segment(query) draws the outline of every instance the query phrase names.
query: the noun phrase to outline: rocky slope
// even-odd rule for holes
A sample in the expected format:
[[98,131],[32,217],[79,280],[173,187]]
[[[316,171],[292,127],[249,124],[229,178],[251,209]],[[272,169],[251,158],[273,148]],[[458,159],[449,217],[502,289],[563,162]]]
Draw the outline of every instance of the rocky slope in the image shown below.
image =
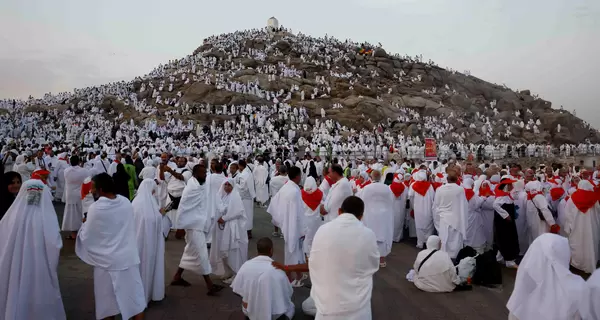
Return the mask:
[[[567,143],[576,144],[588,140],[592,142],[600,141],[600,133],[569,112],[552,108],[551,102],[532,96],[528,90],[517,92],[472,76],[441,68],[432,63],[423,63],[421,59],[389,54],[382,48],[366,44],[358,44],[327,38],[314,38],[282,32],[271,34],[264,31],[259,33],[238,33],[211,37],[192,53],[192,58],[213,57],[219,62],[212,68],[203,66],[208,74],[226,74],[225,79],[242,83],[258,81],[261,89],[271,91],[286,91],[295,86],[306,93],[304,101],[297,90],[287,102],[294,107],[304,106],[313,119],[321,116],[321,108],[331,118],[350,128],[371,130],[379,123],[397,133],[402,132],[405,136],[423,135],[423,123],[418,120],[395,121],[405,108],[419,111],[422,119],[429,116],[439,117],[436,121],[446,119],[456,133],[465,135],[465,142],[477,143],[490,141],[497,142]],[[242,104],[265,105],[273,102],[254,95],[223,90],[201,81],[185,83],[180,76],[183,71],[192,77],[191,70],[172,65],[167,73],[177,74],[172,91],[160,93],[165,98],[171,98],[181,91],[180,105],[238,105]],[[276,80],[269,81],[268,74],[258,71],[269,66],[294,68],[300,72],[301,77],[280,77],[278,71]],[[134,81],[133,86],[139,100],[145,99],[154,103],[151,90],[140,92],[141,83],[152,81],[156,83],[162,79],[147,77]],[[105,100],[103,107],[124,112],[139,120],[141,115],[130,112],[121,101]],[[214,116],[202,114],[181,117],[204,122],[212,120]],[[481,131],[488,117],[492,131],[491,140]],[[538,134],[531,128],[522,128],[520,124],[539,121]],[[316,87],[320,97],[311,99],[310,95]],[[158,104],[159,110],[169,110],[174,108]],[[455,141],[455,137],[446,134],[444,140]],[[506,124],[510,127],[510,136],[505,136]],[[248,52],[261,52],[260,59]],[[235,69],[223,67],[235,64]],[[344,108],[332,108],[339,103]],[[322,77],[323,81],[316,81],[317,77]],[[364,54],[361,50],[372,51]]]

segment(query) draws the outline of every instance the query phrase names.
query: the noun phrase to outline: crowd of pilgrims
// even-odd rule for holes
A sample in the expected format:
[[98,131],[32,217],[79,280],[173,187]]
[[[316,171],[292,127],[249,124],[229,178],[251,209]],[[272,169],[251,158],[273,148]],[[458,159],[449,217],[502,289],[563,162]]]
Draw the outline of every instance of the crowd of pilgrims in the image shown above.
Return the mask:
[[[285,56],[267,30],[254,29],[209,37],[203,42],[206,50],[160,65],[143,77],[56,94],[48,93],[41,97],[24,100],[0,99],[0,108],[10,111],[0,115],[0,144],[4,147],[17,143],[17,155],[28,153],[48,143],[60,142],[57,148],[63,150],[69,145],[83,146],[97,153],[102,149],[111,156],[117,151],[134,146],[153,155],[162,152],[188,155],[211,151],[221,154],[229,152],[246,156],[267,151],[281,158],[290,157],[280,149],[291,151],[304,150],[308,153],[349,159],[368,158],[385,159],[390,152],[399,153],[401,158],[424,159],[424,137],[437,138],[439,159],[465,158],[472,153],[479,159],[496,159],[526,157],[568,156],[595,153],[600,145],[583,142],[576,145],[568,144],[557,146],[509,142],[515,129],[539,134],[543,119],[537,118],[531,110],[514,111],[513,121],[497,119],[499,113],[494,100],[473,115],[455,111],[446,116],[422,116],[418,110],[397,106],[398,116],[375,123],[366,114],[360,116],[373,126],[368,129],[358,130],[344,126],[327,115],[327,110],[344,108],[338,103],[310,112],[302,105],[303,101],[330,97],[333,78],[344,78],[350,80],[350,89],[359,84],[377,91],[380,97],[393,89],[380,83],[376,74],[365,74],[363,66],[355,66],[350,62],[360,48],[378,48],[372,44],[338,40],[328,36],[316,38],[301,34],[286,33],[282,40],[289,40],[290,49],[302,62],[324,67],[325,73],[307,73],[296,69],[290,55]],[[181,90],[194,83],[202,83],[223,90],[252,95],[268,101],[270,105],[214,105],[188,102]],[[256,75],[266,75],[269,81],[288,78],[309,78],[315,82],[314,89],[307,93],[295,83],[277,91],[262,88],[259,80],[240,82],[235,75],[251,69]],[[192,119],[198,114],[209,114],[226,117],[208,124],[199,124]],[[424,94],[459,94],[447,84],[442,87],[425,89]],[[408,75],[403,71],[393,77],[399,82],[408,81],[417,83],[423,80],[420,75]],[[416,128],[410,135],[395,132],[394,127],[399,124],[414,124]],[[241,59],[259,60],[263,65],[252,68],[242,65]],[[486,143],[476,144],[468,143],[468,137],[474,134],[484,137]],[[27,113],[28,107],[58,106],[65,107]],[[263,49],[244,46],[249,40],[265,44]],[[419,63],[423,58],[404,56],[405,61]],[[280,57],[277,62],[269,62],[268,56]],[[456,129],[458,125],[469,128],[467,132]],[[125,107],[115,112],[117,105]],[[430,61],[427,66],[435,65]]]
[[[76,241],[76,255],[94,268],[94,289],[97,318],[142,319],[149,302],[165,298],[164,238],[184,239],[186,246],[171,285],[190,286],[183,276],[185,269],[204,277],[208,295],[217,295],[227,284],[242,298],[242,311],[251,320],[294,318],[293,288],[303,286],[310,275],[311,295],[302,305],[303,312],[319,319],[371,320],[371,297],[374,273],[387,266],[386,258],[394,244],[413,237],[421,250],[406,278],[427,293],[468,290],[472,283],[487,284],[484,278],[500,265],[518,269],[516,285],[508,304],[511,319],[600,319],[600,310],[592,302],[600,299],[600,274],[594,272],[600,257],[600,172],[579,166],[543,165],[532,168],[498,165],[494,161],[508,158],[566,156],[594,153],[600,146],[589,143],[558,146],[500,142],[510,138],[513,125],[538,134],[541,123],[530,111],[516,112],[512,123],[493,118],[499,114],[494,102],[470,119],[461,114],[439,117],[423,116],[413,109],[397,107],[399,115],[364,131],[348,128],[327,116],[325,108],[315,115],[289,101],[325,98],[331,93],[330,78],[342,78],[369,87],[366,77],[357,76],[359,71],[339,72],[336,65],[348,62],[359,44],[327,37],[316,39],[298,33],[290,44],[303,61],[326,67],[328,75],[315,75],[315,90],[306,93],[295,85],[278,91],[264,90],[258,81],[238,82],[232,76],[247,68],[233,60],[249,57],[266,63],[266,55],[282,55],[263,30],[250,30],[205,39],[214,54],[194,55],[160,66],[142,78],[30,99],[1,101],[0,129],[1,163],[0,233],[6,239],[0,246],[0,313],[3,319],[66,319],[56,271],[63,240],[59,232],[66,232],[68,241]],[[224,90],[254,95],[271,102],[268,106],[185,104],[180,87],[197,81]],[[264,207],[274,223],[273,237],[284,238],[284,263],[273,261],[273,241],[268,238],[257,239],[258,257],[247,259],[256,207]],[[272,82],[282,77],[307,78],[306,72],[297,69],[288,61],[254,69]],[[472,144],[451,124],[458,121],[488,139],[486,144]],[[425,161],[423,136],[437,138],[438,161]],[[114,108],[103,107],[112,96],[131,113],[145,117],[136,123]],[[419,133],[410,137],[392,131],[396,123],[415,123]],[[244,49],[239,45],[249,39],[266,41],[266,49]],[[189,117],[201,112],[219,120],[201,126]],[[63,226],[59,226],[53,202],[64,202]],[[424,91],[458,94],[448,85]],[[417,82],[422,78],[399,73],[394,79]],[[587,282],[570,271],[570,266],[591,275]],[[63,105],[36,112],[29,107]],[[211,274],[219,277],[221,284],[213,282]],[[391,88],[376,88],[387,93]]]
[[[518,269],[515,288],[507,305],[511,319],[598,319],[599,272],[594,273],[600,256],[600,170],[589,170],[583,166],[555,164],[524,169],[519,164],[497,165],[493,160],[479,164],[467,161],[389,161],[375,160],[327,161],[307,155],[302,159],[271,159],[268,154],[255,157],[219,157],[212,153],[191,160],[165,152],[154,159],[146,154],[119,152],[109,157],[106,152],[95,156],[76,150],[60,158],[64,165],[52,165],[53,151],[48,148],[37,151],[32,163],[35,167],[31,174],[21,175],[17,164],[3,169],[0,229],[6,240],[0,250],[3,311],[4,319],[65,319],[56,272],[62,241],[59,231],[67,232],[67,241],[76,241],[76,253],[82,261],[94,267],[94,290],[98,320],[121,314],[123,318],[141,319],[149,302],[163,300],[165,291],[164,251],[166,238],[185,239],[186,246],[171,285],[191,286],[182,276],[185,269],[204,277],[209,295],[217,295],[228,284],[242,299],[242,312],[250,319],[293,318],[295,308],[291,299],[294,287],[301,287],[310,275],[311,295],[302,305],[303,312],[321,319],[325,316],[337,319],[371,319],[370,302],[374,273],[388,265],[386,259],[394,244],[413,237],[421,250],[406,279],[425,292],[449,292],[470,289],[472,284],[493,285],[490,275],[501,265]],[[267,237],[257,240],[258,257],[247,259],[256,207],[265,207],[275,227],[272,236],[284,238],[284,263],[273,261],[273,241]],[[53,201],[66,203],[61,229],[58,223]],[[586,281],[569,270],[593,275]],[[36,281],[23,280],[19,274],[30,274]],[[211,275],[218,276],[222,284],[214,283]],[[349,267],[340,270],[340,262]]]

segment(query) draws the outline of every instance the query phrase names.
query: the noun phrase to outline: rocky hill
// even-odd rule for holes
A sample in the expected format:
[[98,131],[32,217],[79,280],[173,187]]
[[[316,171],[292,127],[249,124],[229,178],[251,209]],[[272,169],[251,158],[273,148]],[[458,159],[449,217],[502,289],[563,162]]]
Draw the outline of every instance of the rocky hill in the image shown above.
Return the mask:
[[[132,89],[139,101],[144,99],[163,112],[188,106],[207,105],[272,105],[274,99],[252,94],[222,89],[219,83],[255,83],[264,91],[277,92],[279,102],[292,90],[285,102],[295,107],[305,107],[311,117],[310,124],[325,111],[326,116],[349,128],[372,130],[379,124],[385,129],[408,136],[429,136],[424,120],[429,118],[429,124],[446,121],[452,132],[463,136],[466,143],[501,142],[551,143],[556,144],[600,141],[600,133],[569,112],[552,108],[551,102],[535,97],[527,90],[516,92],[502,86],[487,82],[473,76],[441,68],[431,62],[425,63],[419,58],[387,53],[385,49],[365,43],[361,44],[329,38],[317,38],[280,31],[252,30],[210,37],[189,56],[162,66],[161,72],[148,75],[133,82]],[[123,101],[110,98],[101,103],[106,109],[114,109],[138,120],[147,118],[124,106]],[[156,103],[150,89],[142,90],[151,83],[155,89],[164,84],[161,93],[162,99],[177,99],[177,106]],[[205,122],[216,117],[206,114],[184,114],[181,118]],[[419,112],[420,118],[407,121],[401,117],[408,109]],[[442,139],[452,141],[458,140],[448,132]],[[187,79],[198,76],[209,81]],[[171,83],[174,87],[170,91],[165,88]]]

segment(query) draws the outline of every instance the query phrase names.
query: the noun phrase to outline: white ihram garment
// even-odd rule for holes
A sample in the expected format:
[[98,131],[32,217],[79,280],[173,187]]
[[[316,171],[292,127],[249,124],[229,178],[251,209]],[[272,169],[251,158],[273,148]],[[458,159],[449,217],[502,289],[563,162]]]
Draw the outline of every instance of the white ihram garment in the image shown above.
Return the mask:
[[566,238],[553,234],[546,233],[536,238],[519,265],[513,291],[507,305],[510,314],[508,319],[527,320],[543,319],[550,320],[562,320],[581,319],[581,301],[587,298],[585,281],[579,276],[569,272],[569,265],[570,253],[568,241]]
[[320,215],[321,203],[323,199],[323,192],[317,187],[316,180],[310,176],[306,178],[302,192],[305,192],[312,196],[318,197],[318,195],[314,195],[315,192],[320,193],[320,198],[321,199],[317,198],[320,204],[314,209],[310,208],[304,201],[304,214],[305,228],[304,230],[305,238],[303,242],[303,251],[306,256],[310,256],[310,252],[315,235],[320,226],[324,223]]
[[57,270],[62,241],[50,190],[40,180],[29,180],[24,182],[15,200],[0,222],[0,319],[10,320],[33,319],[62,320],[66,318],[60,291]]
[[[241,198],[235,187],[235,183],[232,178],[228,178],[222,182],[215,197],[216,206],[215,209],[216,222],[221,218],[226,222],[223,226],[218,224],[213,229],[211,235],[213,239],[209,257],[212,270],[214,274],[221,276],[226,274],[227,268],[236,273],[239,271],[243,263],[246,262],[248,254],[248,239],[245,227],[245,212]],[[224,190],[225,182],[229,184],[235,188],[228,194]]]
[[382,183],[377,182],[367,185],[360,193],[360,197],[364,203],[364,212],[362,222],[375,233],[380,257],[386,257],[391,251],[393,241],[394,225],[394,218],[393,209],[394,197],[392,192],[388,186]]
[[218,219],[215,214],[216,212],[216,207],[218,202],[217,198],[217,194],[226,178],[224,174],[220,173],[218,174],[214,173],[207,176],[205,183],[207,187],[207,209],[209,213],[209,217],[207,221],[209,225],[206,239],[207,243],[212,243],[212,239],[213,229],[215,228],[216,222]]
[[316,319],[345,320],[371,320],[371,299],[374,273],[378,271],[380,254],[378,249],[376,235],[353,215],[344,213],[329,223],[322,225],[316,233],[311,250],[309,268],[312,283],[311,296],[314,300],[317,310]]
[[424,196],[414,191],[412,184],[408,192],[409,199],[414,212],[414,219],[417,238],[417,246],[423,247],[428,237],[434,233],[434,225],[433,221],[432,208],[435,192],[432,186],[429,186]]
[[103,197],[90,206],[86,221],[79,231],[76,243],[76,253],[78,257],[88,264],[94,267],[94,289],[97,319],[102,319],[119,314],[126,320],[142,312],[147,306],[144,294],[144,289],[140,274],[139,267],[140,262],[136,239],[132,205],[127,198],[117,195],[115,199],[110,199]]
[[587,287],[587,291],[582,299],[582,303],[581,312],[582,319],[600,319],[600,304],[596,303],[600,300],[600,269],[597,269],[586,282]]
[[274,176],[270,181],[270,192],[271,197],[274,197],[281,188],[286,184],[289,179],[287,176]]
[[466,199],[464,188],[454,183],[449,183],[440,187],[436,190],[433,207],[434,217],[434,221],[437,227],[442,243],[442,250],[446,252],[452,259],[456,258],[458,252],[462,247],[467,234],[468,208],[468,203]]
[[269,198],[268,185],[266,181],[268,177],[268,172],[267,168],[263,165],[258,165],[254,167],[253,176],[255,184],[256,196],[256,200],[260,203],[266,203]]
[[300,264],[305,262],[303,247],[301,238],[305,237],[304,232],[305,226],[304,217],[304,204],[299,186],[295,182],[290,180],[284,185],[271,201],[267,211],[271,215],[274,222],[281,230],[283,234],[285,242],[284,252],[286,265],[293,265]]
[[[402,193],[398,197],[394,196],[393,213],[394,211],[394,223],[393,242],[399,242],[402,240],[405,226],[406,218],[406,200],[408,191],[405,187]],[[403,184],[403,182],[398,182]]]
[[338,212],[344,200],[348,197],[353,195],[352,188],[349,181],[345,178],[342,178],[331,186],[327,193],[324,203],[324,209],[329,213],[323,217],[325,223],[329,222],[333,220],[338,216]]
[[593,192],[593,186],[586,180],[579,182],[578,189],[567,202],[565,209],[566,213],[565,232],[568,236],[571,253],[571,265],[576,268],[588,273],[594,272],[597,262],[600,257],[598,246],[600,242],[600,227],[598,221],[600,213],[600,207],[598,203],[589,208],[586,212],[582,212],[574,203],[573,196],[581,190]]
[[200,275],[207,275],[212,272],[206,243],[206,236],[210,226],[208,222],[210,213],[207,210],[207,189],[206,182],[200,184],[196,178],[192,177],[188,182],[183,192],[179,208],[179,228],[186,230],[185,240],[186,244],[179,266],[180,268],[194,272]]
[[243,202],[247,220],[246,223],[246,230],[252,230],[253,226],[254,208],[254,204],[253,202],[256,195],[254,181],[252,173],[248,167],[247,167],[237,176],[236,181],[236,187],[239,192]]
[[155,301],[160,301],[164,298],[165,292],[165,263],[164,259],[165,245],[162,226],[164,217],[159,210],[157,201],[152,192],[156,189],[156,182],[152,179],[145,179],[142,182],[132,203],[136,234],[137,243],[140,260],[140,274],[144,288],[146,302]]
[[233,292],[241,296],[243,301],[248,304],[246,309],[242,304],[242,310],[247,317],[254,320],[267,320],[276,319],[285,314],[290,319],[294,317],[295,307],[291,300],[293,294],[293,290],[285,273],[280,270],[275,269],[272,265],[273,261],[270,257],[259,255],[243,264],[231,285]]
[[[451,292],[455,289],[456,285],[460,283],[460,279],[457,274],[456,268],[447,252],[440,251],[440,237],[433,235],[427,239],[427,248],[418,253],[417,257],[413,266],[415,272],[414,281],[415,286],[421,290],[434,293]],[[423,261],[431,254],[428,260]],[[432,254],[435,249],[439,251]]]
[[90,174],[89,170],[83,168],[78,166],[71,166],[64,170],[64,176],[66,184],[65,193],[65,198],[66,202],[62,226],[62,231],[78,231],[82,224],[83,212],[81,193],[81,188],[84,181]]

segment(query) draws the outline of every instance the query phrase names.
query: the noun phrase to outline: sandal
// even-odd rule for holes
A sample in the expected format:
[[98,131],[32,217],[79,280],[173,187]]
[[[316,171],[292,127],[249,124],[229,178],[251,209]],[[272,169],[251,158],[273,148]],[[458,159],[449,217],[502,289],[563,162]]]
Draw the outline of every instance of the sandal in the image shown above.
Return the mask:
[[191,284],[182,278],[181,278],[177,280],[173,280],[171,283],[172,286],[180,286],[187,287],[191,286]]
[[219,285],[213,284],[212,288],[207,292],[207,295],[212,296],[216,295],[216,293],[217,293],[224,289],[226,287]]

